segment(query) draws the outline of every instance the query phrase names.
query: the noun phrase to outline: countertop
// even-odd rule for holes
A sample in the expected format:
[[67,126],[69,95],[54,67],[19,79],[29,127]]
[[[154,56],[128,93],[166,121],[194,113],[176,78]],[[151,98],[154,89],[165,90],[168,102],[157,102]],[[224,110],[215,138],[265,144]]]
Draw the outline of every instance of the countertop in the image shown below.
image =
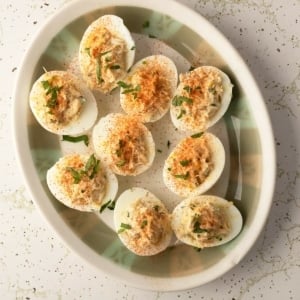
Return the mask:
[[236,299],[300,299],[300,217],[300,169],[299,165],[300,141],[298,132],[300,125],[300,38],[300,0],[184,0],[180,1],[206,17],[227,37],[238,50],[250,68],[259,85],[264,96],[274,129],[277,155],[277,180],[273,203],[265,228],[254,246],[248,254],[237,266],[220,278],[206,285],[190,290],[168,293],[143,291],[125,285],[107,276],[100,274],[69,250],[47,225],[25,190],[12,148],[12,94],[14,81],[22,58],[34,35],[46,20],[70,0],[52,0],[48,1],[32,0],[23,1],[11,0],[1,0],[0,7],[0,150],[1,155],[0,166],[1,173],[0,194],[0,299],[158,299],[162,300],[173,299]]

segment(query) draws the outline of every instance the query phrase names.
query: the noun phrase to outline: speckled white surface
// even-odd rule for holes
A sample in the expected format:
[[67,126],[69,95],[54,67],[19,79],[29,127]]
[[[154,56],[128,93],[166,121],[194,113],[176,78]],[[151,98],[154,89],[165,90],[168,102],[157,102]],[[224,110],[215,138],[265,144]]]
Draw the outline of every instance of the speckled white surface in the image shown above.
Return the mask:
[[184,0],[180,1],[205,16],[225,34],[245,59],[256,78],[266,100],[273,124],[277,147],[278,163],[277,182],[273,206],[265,229],[255,245],[243,261],[230,272],[211,283],[195,289],[181,292],[165,293],[146,292],[129,287],[97,272],[68,250],[47,225],[26,193],[17,167],[12,149],[11,116],[13,83],[22,57],[32,38],[42,24],[63,5],[70,1],[62,0],[41,1],[37,0],[20,1],[16,0],[1,0],[0,5],[0,149],[1,156],[0,165],[1,174],[0,201],[0,299],[170,299],[290,299],[299,299],[300,291],[299,279],[300,275],[300,181],[300,140],[298,132],[300,127],[300,36],[300,0]]

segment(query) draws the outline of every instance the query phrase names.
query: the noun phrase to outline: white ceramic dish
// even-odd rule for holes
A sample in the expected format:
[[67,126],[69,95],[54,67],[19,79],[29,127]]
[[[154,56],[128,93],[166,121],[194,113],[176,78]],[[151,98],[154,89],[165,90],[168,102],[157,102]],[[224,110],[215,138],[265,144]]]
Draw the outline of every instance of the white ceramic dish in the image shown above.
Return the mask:
[[[204,284],[220,276],[239,263],[253,245],[262,230],[268,214],[272,200],[275,178],[275,160],[274,141],[270,122],[263,99],[249,70],[237,52],[223,36],[203,17],[189,9],[173,1],[141,0],[101,0],[79,1],[75,0],[63,8],[44,25],[34,39],[23,60],[16,83],[14,97],[14,135],[16,152],[25,183],[36,205],[51,226],[71,249],[98,270],[136,287],[146,289],[161,291],[169,291],[190,288]],[[84,31],[91,22],[100,16],[108,13],[120,16],[133,34],[137,44],[136,61],[143,56],[160,53],[175,59],[179,72],[187,70],[190,65],[213,65],[226,72],[234,83],[233,100],[223,119],[211,129],[224,143],[226,154],[226,165],[220,180],[209,192],[232,200],[243,214],[244,224],[242,231],[237,238],[227,244],[198,252],[189,246],[177,245],[153,257],[139,257],[126,250],[112,229],[110,212],[106,211],[103,215],[79,212],[65,207],[52,197],[45,182],[45,176],[48,168],[64,153],[74,151],[74,145],[60,142],[59,137],[47,132],[37,124],[29,108],[28,97],[32,84],[43,71],[42,66],[48,70],[59,69],[74,69],[80,40]],[[162,184],[161,171],[164,159],[182,136],[172,126],[169,115],[148,127],[153,133],[157,148],[163,152],[157,154],[152,168],[142,175],[132,179],[125,178],[120,181],[119,193],[131,186],[140,186],[150,190],[166,203],[170,210],[180,199],[173,197]],[[118,93],[105,97],[95,94],[99,102],[100,117],[110,112],[122,111],[119,106],[111,103],[118,103]],[[87,152],[91,150],[83,145],[76,145],[76,151]],[[142,26],[147,20],[151,26]],[[149,38],[149,34],[158,38]],[[172,144],[168,148],[168,139]]]

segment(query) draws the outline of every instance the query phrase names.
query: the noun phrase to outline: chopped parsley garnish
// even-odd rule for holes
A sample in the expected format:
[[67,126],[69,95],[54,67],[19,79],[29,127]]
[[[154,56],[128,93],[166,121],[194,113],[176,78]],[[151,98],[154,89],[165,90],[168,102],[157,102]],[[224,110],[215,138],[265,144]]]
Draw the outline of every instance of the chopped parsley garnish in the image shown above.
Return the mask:
[[110,69],[116,70],[121,68],[120,65],[114,65],[110,66]]
[[171,171],[172,169],[170,167],[166,170]]
[[167,147],[170,148],[171,143],[168,139],[167,143]]
[[175,174],[174,177],[177,178],[187,180],[189,177],[189,172],[184,173],[186,174]]
[[86,146],[88,146],[89,142],[89,139],[87,135],[75,136],[77,137],[67,135],[63,135],[62,137],[62,141],[65,141],[74,142],[74,143],[83,141]]
[[136,48],[137,47],[133,46],[129,49],[131,50],[135,50]]
[[157,149],[158,154],[159,153],[162,153],[162,150],[161,149]]
[[100,209],[100,213],[102,213],[107,207],[108,209],[109,204],[110,206],[111,200],[108,201],[102,205]]
[[143,229],[146,225],[147,227],[148,221],[145,219],[144,219],[141,224],[141,228]]
[[46,81],[41,81],[43,87],[46,91],[46,95],[50,95],[50,99],[47,102],[47,107],[52,108],[53,108],[57,105],[58,101],[57,103],[58,92],[62,89],[62,85],[61,87],[56,86],[52,86],[48,80],[44,80]]
[[144,27],[142,28],[147,28],[151,25],[150,24],[149,20],[148,20],[144,22],[142,26]]
[[149,34],[148,37],[151,38],[158,38],[154,35],[152,34]]
[[181,160],[180,162],[181,166],[187,166],[191,163],[191,159],[187,160]]
[[125,231],[125,230],[132,229],[132,228],[130,224],[122,223],[121,222],[120,229],[119,228],[118,233],[121,233]]
[[189,71],[193,71],[196,67],[195,67],[191,65],[189,69]]
[[180,113],[177,117],[177,119],[181,119],[182,118],[185,113],[186,115],[186,110],[182,109],[181,108]]
[[193,229],[193,233],[200,233],[207,232],[207,230],[202,228],[201,229],[201,225],[199,221],[196,221],[194,224]]
[[210,106],[217,107],[217,104],[213,103],[211,104],[210,105]]
[[185,102],[189,104],[191,104],[193,102],[192,99],[184,96],[178,96],[178,95],[174,97],[172,101],[172,105],[175,106],[180,106]]
[[200,138],[203,134],[203,132],[201,132],[191,135],[192,138]]

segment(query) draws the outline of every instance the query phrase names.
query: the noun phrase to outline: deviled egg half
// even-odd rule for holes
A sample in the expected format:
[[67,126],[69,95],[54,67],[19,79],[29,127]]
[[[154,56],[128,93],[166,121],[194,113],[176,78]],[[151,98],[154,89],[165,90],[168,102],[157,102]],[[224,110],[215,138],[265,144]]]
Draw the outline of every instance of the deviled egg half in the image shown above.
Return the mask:
[[95,99],[90,90],[88,90],[86,86],[81,83],[77,77],[65,71],[50,71],[44,73],[37,79],[32,88],[30,93],[29,100],[31,110],[36,119],[43,128],[53,133],[61,135],[75,135],[80,134],[90,129],[94,124],[98,115],[98,111]]
[[127,73],[127,70],[132,66],[135,55],[135,44],[129,31],[124,24],[122,19],[114,15],[104,15],[93,22],[86,30],[80,43],[79,52],[79,64],[84,79],[90,88],[107,93],[117,86],[117,82],[123,79]]
[[163,179],[166,186],[173,192],[182,197],[187,197],[200,194],[205,192],[214,185],[219,178],[224,168],[225,162],[225,151],[222,143],[216,136],[210,133],[198,133],[184,139],[175,147],[166,160],[163,169]]
[[199,248],[203,248],[217,246],[228,242],[237,236],[241,230],[243,222],[241,214],[232,202],[216,196],[204,195],[200,196],[196,196],[185,199],[176,206],[172,214],[172,228],[178,240],[186,244]]
[[170,112],[172,121],[175,127],[182,131],[195,132],[204,131],[216,123],[225,113],[230,103],[232,96],[232,90],[233,86],[228,76],[216,67],[208,66],[202,66],[179,76],[179,84],[176,91],[175,96],[172,101]]
[[152,165],[155,154],[155,146],[152,135],[145,125],[137,120],[137,118],[117,113],[112,113],[100,119],[93,129],[92,136],[94,149],[97,156],[107,164],[114,173],[125,176],[127,175],[135,176],[147,170]]
[[126,113],[132,116],[136,116],[141,122],[153,122],[158,120],[164,116],[170,107],[170,102],[174,95],[177,85],[177,70],[175,65],[172,60],[165,56],[161,55],[152,55],[144,58],[135,64],[124,81],[119,81],[118,84],[121,88],[120,97],[121,106]]
[[110,170],[106,169],[96,157],[92,154],[91,156],[87,155],[71,154],[62,157],[48,170],[46,179],[49,189],[56,199],[71,208],[82,211],[99,211],[102,204],[110,200],[113,201],[116,195],[118,188],[118,182],[116,177]]
[[163,203],[155,196],[150,192],[141,188],[134,187],[122,193],[116,202],[114,213],[114,220],[115,228],[121,241],[131,251],[140,256],[147,256],[154,255],[164,250],[169,246],[172,236],[170,216]]

